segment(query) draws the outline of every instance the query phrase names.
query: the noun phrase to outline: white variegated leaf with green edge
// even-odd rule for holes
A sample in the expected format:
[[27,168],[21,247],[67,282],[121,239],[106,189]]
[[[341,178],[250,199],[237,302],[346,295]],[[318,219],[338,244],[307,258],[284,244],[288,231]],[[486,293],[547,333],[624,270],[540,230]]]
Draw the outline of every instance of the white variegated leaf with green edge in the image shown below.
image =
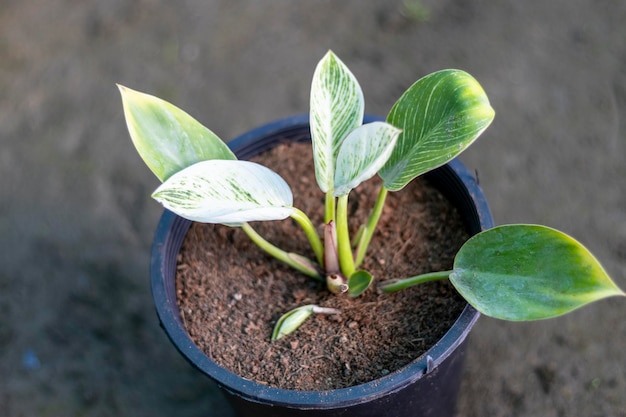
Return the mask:
[[388,123],[380,122],[374,122],[361,126],[350,132],[341,145],[337,157],[333,194],[336,197],[347,194],[361,183],[373,177],[385,163],[391,154],[401,131]]
[[252,221],[281,220],[290,216],[294,209],[292,192],[286,182],[275,172],[263,166],[249,161],[229,160],[210,160],[197,163],[173,175],[151,195],[166,208],[183,217],[193,221],[208,223],[217,223],[235,226]]
[[121,94],[126,122],[132,140],[139,154],[146,164],[159,179],[163,182],[175,173],[198,162],[213,159],[236,160],[235,155],[221,139],[191,116],[177,107],[159,98],[118,85]]
[[595,257],[581,244],[568,235],[549,227],[534,225],[505,225],[484,231],[470,238],[457,253],[449,279],[461,295],[481,313],[496,318],[514,321],[522,321],[544,319],[561,315],[605,297],[625,295],[610,278]]
[[313,75],[310,100],[310,125],[316,178],[319,188],[326,193],[333,188],[336,159],[341,144],[349,132],[362,124],[364,112],[364,100],[362,91],[355,77],[341,60],[330,50],[318,64]]
[[420,79],[408,89],[394,105],[387,118],[387,122],[399,128],[403,131],[391,156],[379,173],[383,180],[386,188],[391,191],[400,190],[413,179],[450,161],[468,147],[491,123],[495,114],[482,87],[472,76],[461,70],[448,69],[436,72]]

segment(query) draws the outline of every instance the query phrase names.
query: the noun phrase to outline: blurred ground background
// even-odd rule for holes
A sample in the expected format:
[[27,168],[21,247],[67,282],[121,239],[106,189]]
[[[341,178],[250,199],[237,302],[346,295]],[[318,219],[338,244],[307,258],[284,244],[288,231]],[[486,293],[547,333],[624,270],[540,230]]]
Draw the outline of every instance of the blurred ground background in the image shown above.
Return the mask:
[[[123,120],[116,82],[172,100],[226,139],[280,117],[307,112],[310,81],[316,61],[331,47],[355,73],[364,89],[367,113],[383,115],[411,83],[428,72],[451,66],[467,70],[483,84],[497,113],[495,123],[461,159],[478,174],[498,223],[535,221],[569,232],[592,249],[621,288],[626,288],[626,117],[626,2],[615,0],[380,0],[360,1],[214,0],[210,1],[118,0],[1,0],[0,13],[0,416],[229,416],[233,415],[212,383],[200,375],[181,359],[157,324],[149,290],[148,259],[152,235],[161,210],[148,196],[158,183],[133,150]],[[626,300],[611,298],[559,319],[529,324],[513,324],[482,318],[474,330],[459,403],[459,416],[626,416]]]

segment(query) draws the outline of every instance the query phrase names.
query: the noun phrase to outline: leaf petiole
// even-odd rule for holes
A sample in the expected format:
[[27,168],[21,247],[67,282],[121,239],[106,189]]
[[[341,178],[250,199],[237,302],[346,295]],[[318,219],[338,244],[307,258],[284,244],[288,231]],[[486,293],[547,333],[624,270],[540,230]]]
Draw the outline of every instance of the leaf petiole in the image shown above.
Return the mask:
[[366,224],[356,247],[355,266],[358,268],[362,263],[378,223],[384,207],[388,191],[385,187],[381,187],[374,206]]
[[440,272],[435,272],[423,274],[403,279],[396,279],[387,281],[381,284],[379,288],[384,292],[388,293],[395,292],[414,286],[428,282],[447,279],[453,271],[442,271]]
[[336,205],[336,201],[332,189],[325,194],[325,212],[324,223],[328,225],[331,221],[335,221]]
[[310,277],[323,282],[325,279],[316,268],[314,263],[303,256],[287,252],[277,247],[270,243],[261,236],[247,223],[243,223],[241,227],[242,229],[254,243],[268,254]]
[[294,207],[294,210],[291,216],[303,229],[307,237],[316,256],[317,261],[320,265],[324,265],[324,248],[322,242],[318,233],[315,227],[309,217],[305,213],[298,209]]
[[355,271],[355,267],[351,244],[348,226],[348,194],[346,194],[338,197],[337,206],[337,220],[336,224],[337,228],[337,248],[341,270],[342,274],[346,277],[350,277]]

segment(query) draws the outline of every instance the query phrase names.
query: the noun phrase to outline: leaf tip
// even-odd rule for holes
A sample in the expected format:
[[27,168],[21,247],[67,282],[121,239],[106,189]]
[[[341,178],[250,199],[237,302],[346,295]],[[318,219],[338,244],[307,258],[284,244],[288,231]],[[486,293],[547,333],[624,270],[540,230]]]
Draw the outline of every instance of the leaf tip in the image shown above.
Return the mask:
[[133,93],[138,93],[138,92],[134,90],[119,83],[114,84],[116,85],[121,95],[123,100],[125,100],[126,97]]

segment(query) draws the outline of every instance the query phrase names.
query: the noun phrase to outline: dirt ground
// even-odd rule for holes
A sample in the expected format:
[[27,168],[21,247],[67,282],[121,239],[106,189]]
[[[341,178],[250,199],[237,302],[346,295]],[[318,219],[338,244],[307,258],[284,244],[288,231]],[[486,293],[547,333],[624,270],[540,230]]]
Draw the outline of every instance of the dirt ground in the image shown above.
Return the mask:
[[[615,0],[385,0],[237,1],[93,0],[1,0],[0,5],[0,383],[0,416],[233,416],[214,384],[200,375],[181,358],[160,329],[151,300],[148,278],[148,258],[152,235],[162,209],[148,197],[158,182],[135,154],[126,131],[116,82],[164,97],[190,112],[225,139],[280,117],[307,112],[309,88],[314,65],[331,48],[352,68],[364,89],[367,112],[384,116],[397,97],[417,78],[440,68],[455,67],[469,71],[482,83],[497,113],[493,125],[461,159],[477,172],[498,223],[525,222],[547,224],[572,234],[595,252],[619,286],[626,289],[626,117],[626,2]],[[459,417],[509,416],[626,417],[626,299],[607,299],[560,319],[514,325],[482,317],[473,332],[459,402]]]

